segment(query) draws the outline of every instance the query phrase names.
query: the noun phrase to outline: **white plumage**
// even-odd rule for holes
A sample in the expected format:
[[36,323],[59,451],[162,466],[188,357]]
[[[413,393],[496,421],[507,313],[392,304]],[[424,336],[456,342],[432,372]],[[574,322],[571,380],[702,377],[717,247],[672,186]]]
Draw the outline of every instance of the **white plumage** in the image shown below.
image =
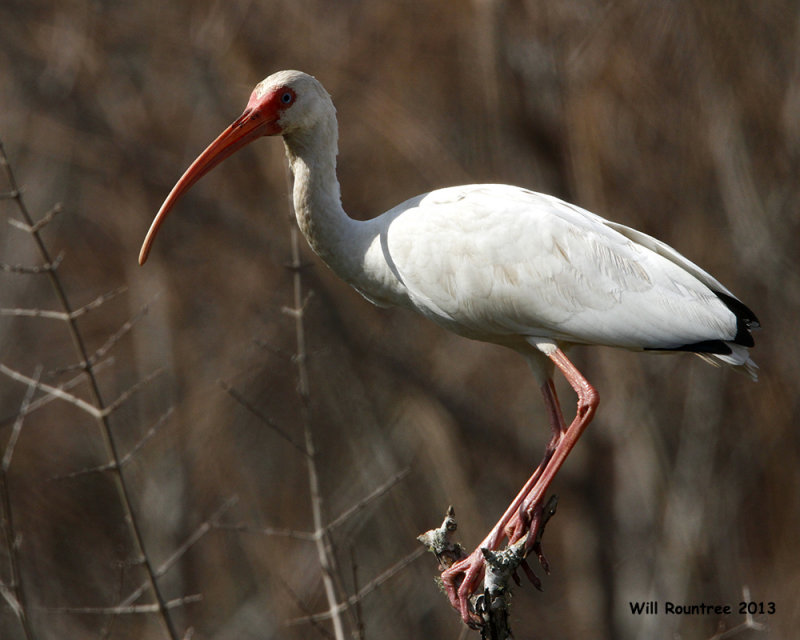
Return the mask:
[[746,348],[734,343],[739,330],[737,317],[716,293],[734,297],[718,281],[663,243],[627,227],[613,223],[553,197],[506,185],[472,185],[437,190],[406,202],[362,226],[367,240],[361,268],[355,277],[345,270],[341,275],[372,302],[409,307],[456,333],[472,338],[514,346],[527,337],[548,339],[561,343],[597,344],[632,349],[676,349],[711,341],[722,341],[731,353],[707,354],[711,360],[756,372]]
[[[541,387],[553,433],[542,463],[477,550],[441,574],[450,600],[469,624],[477,624],[468,599],[478,586],[484,567],[480,546],[497,549],[505,536],[512,543],[528,534],[526,549],[532,549],[539,526],[543,501],[551,481],[597,408],[597,393],[563,353],[572,344],[604,345],[635,350],[691,351],[714,363],[728,365],[756,377],[756,367],[747,350],[754,344],[749,329],[759,326],[755,315],[718,281],[669,246],[645,234],[607,220],[553,197],[506,185],[472,185],[440,189],[411,199],[369,221],[354,221],[343,211],[336,172],[337,126],[334,106],[320,82],[299,71],[283,71],[270,76],[255,88],[244,113],[203,152],[174,187],[155,218],[142,247],[140,264],[146,259],[157,230],[179,197],[218,163],[254,139],[267,135],[282,135],[295,180],[293,197],[298,223],[313,250],[343,279],[376,305],[408,307],[458,335],[508,346],[527,358]],[[554,366],[562,372],[578,395],[577,415],[568,427],[563,420],[552,381]]]

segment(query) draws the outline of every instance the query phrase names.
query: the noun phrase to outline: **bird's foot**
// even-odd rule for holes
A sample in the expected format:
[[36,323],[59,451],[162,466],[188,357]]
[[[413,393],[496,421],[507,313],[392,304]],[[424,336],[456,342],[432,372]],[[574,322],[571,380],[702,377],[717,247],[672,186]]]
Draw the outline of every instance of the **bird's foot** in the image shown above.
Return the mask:
[[[558,497],[554,493],[543,506],[541,500],[531,503],[523,502],[518,512],[509,522],[506,527],[505,532],[509,540],[509,545],[515,544],[525,536],[524,551],[524,558],[533,550],[542,568],[548,576],[550,572],[549,564],[542,550],[541,542],[546,524],[556,512]],[[540,581],[526,560],[523,560],[520,565],[527,576],[537,589],[542,590]]]
[[[554,494],[543,506],[540,502],[528,505],[524,504],[504,527],[501,521],[480,547],[465,557],[463,548],[450,540],[456,526],[451,507],[441,527],[418,537],[436,556],[440,563],[442,586],[451,604],[460,614],[464,622],[473,629],[482,628],[485,623],[485,615],[481,614],[481,598],[486,596],[486,589],[479,589],[486,573],[486,558],[494,556],[490,553],[498,550],[501,536],[494,535],[495,531],[504,531],[509,539],[508,550],[513,549],[518,558],[509,573],[518,586],[521,582],[516,569],[521,569],[536,588],[541,590],[541,582],[525,559],[532,550],[545,572],[549,574],[549,565],[541,549],[541,541],[546,523],[555,513],[557,498]],[[493,544],[486,544],[491,540],[498,540]]]
[[472,596],[478,591],[485,573],[486,560],[484,554],[484,549],[478,548],[465,558],[460,560],[441,573],[442,584],[451,604],[461,615],[463,621],[472,628],[476,629],[482,626],[481,618],[475,611],[474,605],[471,600]]

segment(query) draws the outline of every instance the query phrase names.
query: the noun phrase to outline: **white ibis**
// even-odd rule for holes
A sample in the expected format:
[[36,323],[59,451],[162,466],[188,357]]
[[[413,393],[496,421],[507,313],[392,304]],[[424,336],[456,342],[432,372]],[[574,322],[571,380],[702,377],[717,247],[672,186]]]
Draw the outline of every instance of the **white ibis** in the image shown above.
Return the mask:
[[[338,127],[332,99],[316,79],[299,71],[281,71],[270,76],[256,86],[243,113],[195,160],[168,195],[147,234],[138,261],[144,264],[160,225],[178,200],[194,183],[224,159],[260,136],[282,135],[294,179],[293,199],[298,224],[314,252],[337,274],[375,305],[408,307],[458,335],[507,346],[526,358],[542,391],[552,432],[543,461],[489,534],[472,554],[441,573],[450,601],[467,623],[474,623],[468,597],[477,589],[485,568],[481,548],[497,549],[505,537],[512,543],[527,535],[528,550],[534,546],[546,490],[599,405],[597,392],[565,355],[566,348],[573,344],[603,345],[633,350],[694,352],[711,363],[730,366],[756,378],[756,367],[747,350],[754,345],[750,330],[759,326],[755,314],[718,281],[669,246],[641,232],[610,221],[553,197],[506,185],[471,185],[440,189],[417,196],[368,221],[353,221],[342,208],[336,169]],[[554,367],[559,369],[577,394],[577,413],[569,427],[565,424],[553,384]]]

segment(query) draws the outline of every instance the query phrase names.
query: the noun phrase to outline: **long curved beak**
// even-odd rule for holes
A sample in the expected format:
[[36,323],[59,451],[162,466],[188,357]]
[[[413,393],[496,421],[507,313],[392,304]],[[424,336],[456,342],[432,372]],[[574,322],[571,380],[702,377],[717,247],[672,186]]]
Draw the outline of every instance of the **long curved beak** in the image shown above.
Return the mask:
[[194,161],[175,185],[165,200],[153,221],[145,238],[139,254],[139,265],[145,264],[156,235],[163,222],[175,204],[199,179],[224,160],[257,138],[280,133],[280,128],[277,123],[277,119],[265,119],[262,112],[257,108],[248,107],[243,114],[219,135]]

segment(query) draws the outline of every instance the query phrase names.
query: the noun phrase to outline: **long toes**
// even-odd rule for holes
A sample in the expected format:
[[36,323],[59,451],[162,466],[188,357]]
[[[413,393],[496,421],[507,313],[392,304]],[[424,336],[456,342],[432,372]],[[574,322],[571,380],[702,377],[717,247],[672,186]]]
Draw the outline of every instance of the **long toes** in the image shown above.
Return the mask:
[[537,590],[542,591],[542,587],[541,580],[535,574],[530,566],[525,559],[520,565],[528,578]]
[[465,623],[473,628],[477,628],[475,614],[470,611],[470,598],[478,589],[483,573],[485,562],[479,548],[475,552],[442,572],[441,577],[445,591],[451,604],[460,614]]

